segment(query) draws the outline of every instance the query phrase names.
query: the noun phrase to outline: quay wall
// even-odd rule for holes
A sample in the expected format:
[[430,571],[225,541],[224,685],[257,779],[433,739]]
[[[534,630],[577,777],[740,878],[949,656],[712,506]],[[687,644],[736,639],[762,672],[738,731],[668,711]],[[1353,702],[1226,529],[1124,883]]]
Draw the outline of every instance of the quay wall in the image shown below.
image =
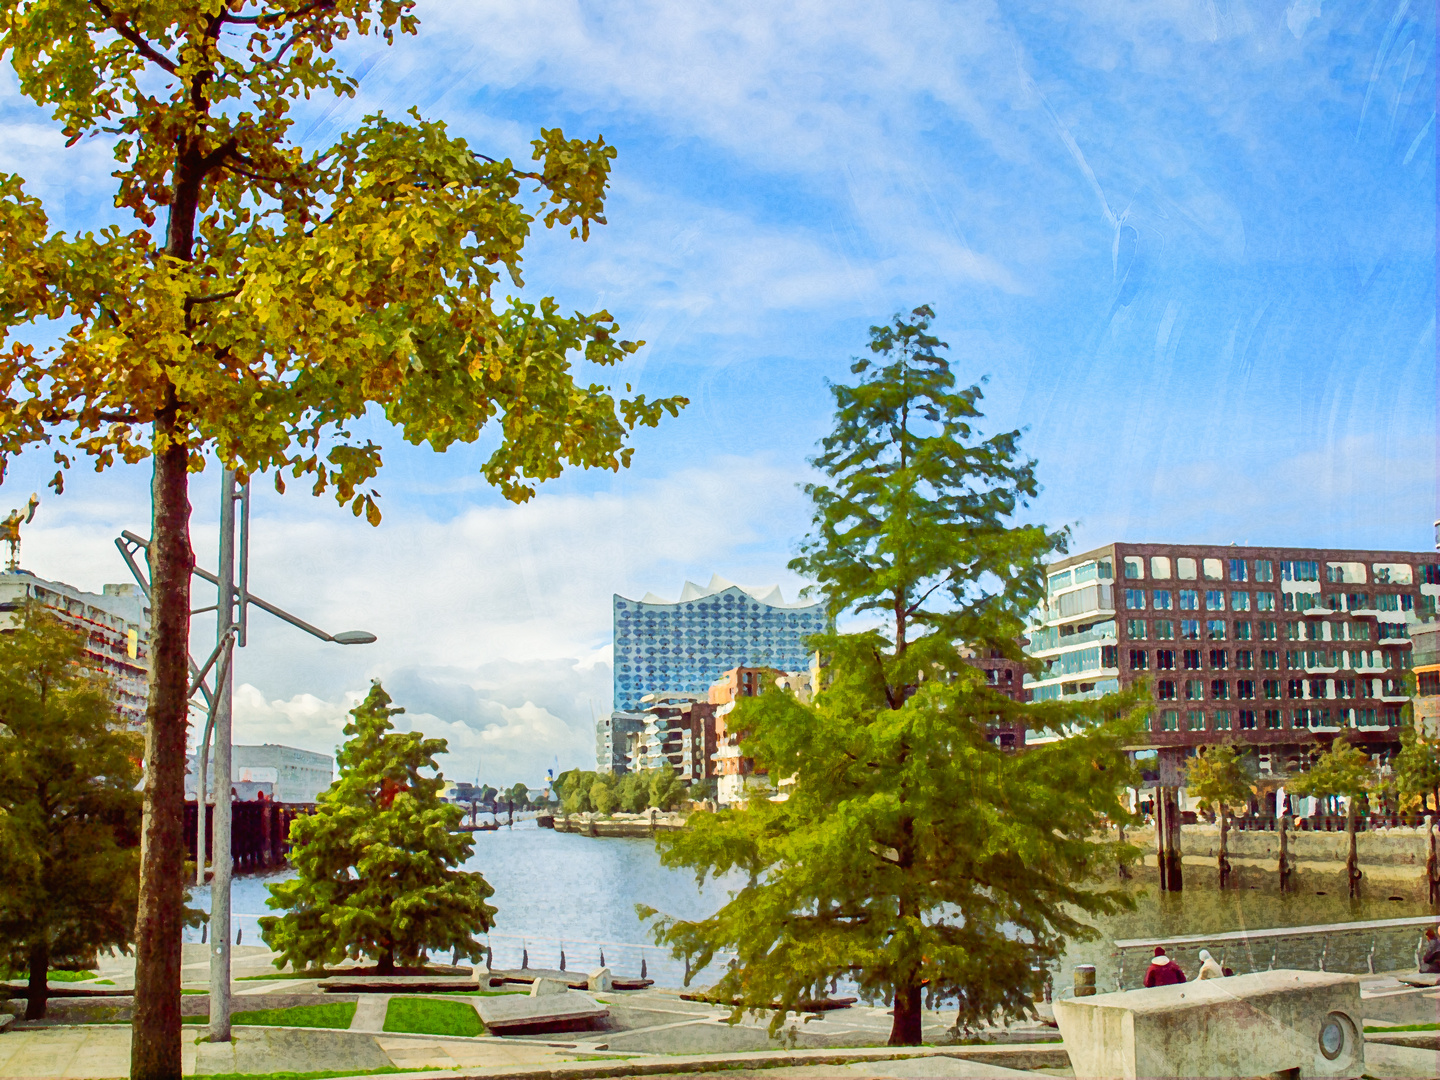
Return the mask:
[[[621,813],[609,815],[590,814],[555,815],[551,826],[558,832],[574,833],[596,837],[649,837],[661,832],[678,831],[684,827],[687,816],[677,813],[658,813],[653,816],[648,812],[638,814]],[[546,828],[543,818],[538,822]]]
[[[1396,826],[1379,828],[1357,833],[1357,855],[1362,866],[1408,868],[1423,876],[1428,852],[1427,834],[1423,827]],[[1327,863],[1344,862],[1349,851],[1346,832],[1292,831],[1288,832],[1287,845],[1290,858],[1297,862]],[[1279,856],[1279,832],[1240,830],[1229,829],[1227,846],[1230,859],[1276,862]],[[1186,857],[1219,857],[1219,830],[1217,825],[1195,824],[1181,826],[1182,854]],[[1153,826],[1126,830],[1126,840],[1153,857],[1156,844]]]

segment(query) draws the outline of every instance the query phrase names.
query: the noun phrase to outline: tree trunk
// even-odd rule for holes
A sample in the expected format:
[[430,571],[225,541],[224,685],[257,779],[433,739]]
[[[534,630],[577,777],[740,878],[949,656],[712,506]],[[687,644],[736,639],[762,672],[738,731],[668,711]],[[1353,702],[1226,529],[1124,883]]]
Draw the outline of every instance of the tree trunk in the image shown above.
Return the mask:
[[190,586],[193,558],[189,540],[187,445],[175,439],[175,418],[172,410],[157,419],[152,494],[152,536],[149,550],[152,636],[145,741],[145,773],[131,1062],[131,1080],[179,1080],[182,1074],[180,1000],[184,854],[184,778],[186,762]]
[[891,1046],[917,1046],[922,1044],[922,1035],[921,986],[917,980],[896,987],[893,1001],[894,1005],[892,1029],[887,1043]]
[[1357,838],[1357,799],[1353,797],[1349,800],[1346,826],[1347,830],[1348,848],[1346,867],[1349,886],[1349,898],[1354,899],[1358,898],[1361,875],[1358,865]]
[[50,957],[49,943],[43,939],[30,945],[27,999],[25,1020],[42,1020],[45,1016],[48,997],[48,969]]
[[1278,822],[1279,836],[1279,886],[1282,893],[1288,891],[1291,872],[1291,865],[1288,853],[1288,842],[1289,820],[1288,815],[1281,815]]
[[393,975],[395,971],[394,952],[393,946],[389,946],[377,957],[376,970],[377,975]]
[[1218,865],[1219,888],[1223,890],[1229,885],[1231,867],[1228,858],[1228,817],[1226,807],[1222,803],[1219,807],[1219,842]]

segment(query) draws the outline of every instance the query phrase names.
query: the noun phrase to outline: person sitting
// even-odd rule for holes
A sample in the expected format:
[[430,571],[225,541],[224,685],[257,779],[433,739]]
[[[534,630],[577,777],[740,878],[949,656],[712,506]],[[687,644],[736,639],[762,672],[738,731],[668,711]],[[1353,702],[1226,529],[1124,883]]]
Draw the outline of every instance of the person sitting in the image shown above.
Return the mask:
[[1186,979],[1184,974],[1179,968],[1166,954],[1164,948],[1156,946],[1154,956],[1145,974],[1143,985],[1147,988],[1184,983]]
[[1440,941],[1434,928],[1426,928],[1425,933],[1425,940],[1422,950],[1418,969],[1420,973],[1440,973]]
[[1207,950],[1201,950],[1198,955],[1201,962],[1201,967],[1197,975],[1197,981],[1224,977],[1225,971],[1213,958]]

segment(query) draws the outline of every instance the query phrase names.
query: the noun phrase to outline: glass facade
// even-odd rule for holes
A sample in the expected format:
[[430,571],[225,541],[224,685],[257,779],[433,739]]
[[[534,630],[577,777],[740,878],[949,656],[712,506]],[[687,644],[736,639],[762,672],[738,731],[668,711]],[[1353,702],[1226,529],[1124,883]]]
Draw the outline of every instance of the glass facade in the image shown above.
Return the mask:
[[644,695],[667,691],[703,694],[725,671],[738,666],[769,667],[784,671],[802,671],[810,665],[805,640],[825,629],[824,603],[791,606],[767,601],[779,593],[771,589],[759,600],[737,585],[719,591],[672,603],[636,601],[614,595],[614,709],[637,710]]

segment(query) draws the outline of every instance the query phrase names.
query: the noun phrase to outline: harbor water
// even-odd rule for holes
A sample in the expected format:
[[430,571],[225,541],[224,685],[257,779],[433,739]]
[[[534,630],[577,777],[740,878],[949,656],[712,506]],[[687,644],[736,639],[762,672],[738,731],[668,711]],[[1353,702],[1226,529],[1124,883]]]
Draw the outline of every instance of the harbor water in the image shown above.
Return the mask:
[[[487,939],[497,967],[518,967],[526,953],[531,967],[557,967],[563,949],[568,970],[585,971],[598,967],[601,953],[615,974],[638,976],[643,959],[647,973],[661,985],[681,986],[684,968],[653,944],[634,907],[642,903],[678,917],[697,918],[713,913],[742,881],[738,877],[697,888],[693,873],[665,869],[650,839],[597,838],[542,829],[527,821],[497,831],[474,834],[475,850],[465,869],[481,871],[495,890],[496,924]],[[1096,919],[1099,941],[1072,942],[1056,973],[1057,989],[1067,984],[1074,964],[1095,964],[1100,991],[1116,990],[1123,969],[1113,941],[1431,915],[1425,904],[1376,895],[1352,903],[1341,893],[1307,891],[1282,895],[1272,888],[1243,888],[1218,892],[1212,884],[1213,874],[1187,873],[1187,892],[1160,895],[1153,881],[1134,884],[1137,911]],[[1408,929],[1378,933],[1346,934],[1211,949],[1216,958],[1240,974],[1273,966],[1358,972],[1413,968],[1418,930]],[[237,877],[233,894],[234,929],[244,944],[261,944],[256,917],[268,913],[266,884],[291,875]],[[1148,958],[1134,951],[1123,958],[1125,986],[1134,987]],[[1188,973],[1197,969],[1196,947],[1171,951]],[[209,909],[208,887],[192,891],[191,905]],[[695,985],[712,983],[719,972],[696,973]],[[187,940],[199,941],[199,930],[187,930]]]

